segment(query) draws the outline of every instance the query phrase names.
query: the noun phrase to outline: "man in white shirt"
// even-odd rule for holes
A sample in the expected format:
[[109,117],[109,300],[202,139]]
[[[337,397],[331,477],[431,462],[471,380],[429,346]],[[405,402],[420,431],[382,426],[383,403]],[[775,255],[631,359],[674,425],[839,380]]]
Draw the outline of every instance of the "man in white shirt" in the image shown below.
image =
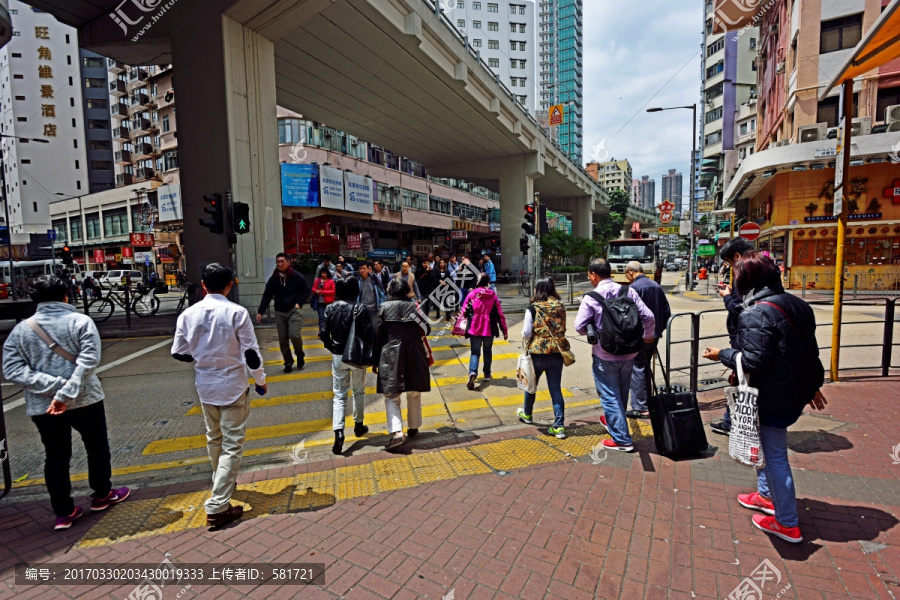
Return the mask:
[[247,368],[255,380],[258,394],[268,391],[260,351],[249,314],[245,308],[226,299],[233,285],[232,270],[215,262],[203,269],[202,284],[207,294],[202,301],[189,308],[179,316],[171,355],[179,361],[195,363],[196,385],[207,429],[207,445],[213,472],[213,487],[211,496],[205,503],[208,526],[217,527],[242,517],[243,507],[230,505],[230,500],[235,488],[242,455],[250,407]]

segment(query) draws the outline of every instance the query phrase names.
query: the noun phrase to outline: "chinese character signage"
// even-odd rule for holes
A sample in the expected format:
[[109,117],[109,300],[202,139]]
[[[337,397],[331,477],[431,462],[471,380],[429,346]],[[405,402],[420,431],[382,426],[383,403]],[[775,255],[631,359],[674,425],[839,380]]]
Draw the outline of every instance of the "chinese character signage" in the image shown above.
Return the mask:
[[[154,235],[150,233],[131,233],[130,236],[131,245],[135,247],[146,248],[152,247],[154,244]],[[129,250],[129,254],[125,254],[126,256],[130,256],[130,247]]]
[[344,210],[372,215],[374,211],[374,187],[372,178],[359,175],[349,172],[344,172]]
[[320,207],[340,210],[344,210],[344,173],[339,169],[323,166],[319,167],[319,180],[320,202]]
[[183,216],[181,201],[181,195],[180,184],[162,185],[156,188],[158,201],[159,213],[159,222],[167,222],[181,220]]

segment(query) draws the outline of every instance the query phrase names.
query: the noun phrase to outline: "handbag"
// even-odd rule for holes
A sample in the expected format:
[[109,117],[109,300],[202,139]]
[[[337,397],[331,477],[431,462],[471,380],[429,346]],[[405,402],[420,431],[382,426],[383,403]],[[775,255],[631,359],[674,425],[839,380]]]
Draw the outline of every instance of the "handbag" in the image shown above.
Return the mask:
[[450,334],[454,336],[467,337],[468,335],[468,331],[471,321],[471,316],[469,312],[472,307],[468,305],[461,310],[456,322]]
[[570,366],[576,362],[575,354],[570,350],[563,351],[558,341],[557,337],[547,324],[543,314],[538,311],[537,307],[534,307],[536,313],[540,315],[542,325],[548,332],[563,359],[564,366]]
[[429,367],[434,366],[435,362],[431,348],[429,343],[427,337],[423,334],[422,338],[423,344]]
[[375,364],[374,355],[374,345],[373,340],[365,340],[357,335],[357,322],[359,318],[370,318],[367,310],[365,310],[363,305],[357,304],[354,308],[352,314],[352,320],[347,341],[341,359],[343,363],[356,368],[365,368]]
[[735,357],[738,386],[727,388],[725,393],[732,421],[732,425],[729,435],[729,455],[739,463],[759,469],[765,467],[765,458],[761,445],[759,425],[758,400],[758,389],[750,387],[742,367],[741,352]]
[[517,387],[524,392],[533,394],[536,392],[537,382],[533,361],[525,346],[523,341],[522,349],[524,353],[518,357],[516,373],[517,383]]

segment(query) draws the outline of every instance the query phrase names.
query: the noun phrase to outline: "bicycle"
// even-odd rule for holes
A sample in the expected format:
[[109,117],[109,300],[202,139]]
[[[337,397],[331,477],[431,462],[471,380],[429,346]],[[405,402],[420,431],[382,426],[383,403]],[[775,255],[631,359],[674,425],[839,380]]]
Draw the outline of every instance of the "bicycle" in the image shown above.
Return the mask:
[[[88,305],[88,313],[95,322],[104,322],[111,317],[117,305],[123,309],[127,308],[123,292],[109,288],[105,296],[92,300]],[[153,290],[139,283],[131,305],[131,311],[141,317],[148,317],[154,315],[158,311],[160,303]]]
[[529,278],[527,274],[520,274],[518,281],[518,291],[519,295],[529,297],[531,294],[530,283]]

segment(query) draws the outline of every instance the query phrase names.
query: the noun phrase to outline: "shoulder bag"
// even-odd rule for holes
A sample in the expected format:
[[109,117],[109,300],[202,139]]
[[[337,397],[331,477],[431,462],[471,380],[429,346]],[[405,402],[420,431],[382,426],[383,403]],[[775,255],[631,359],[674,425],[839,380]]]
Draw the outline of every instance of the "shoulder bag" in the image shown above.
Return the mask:
[[545,317],[536,307],[534,307],[536,314],[540,315],[542,325],[548,332],[563,359],[564,366],[570,366],[572,365],[577,361],[571,349],[564,351],[562,350],[557,338],[558,337],[547,324]]
[[76,363],[77,356],[72,354],[63,348],[50,337],[43,328],[39,325],[33,316],[25,321],[26,323],[39,338],[45,343],[46,343],[48,348],[71,363]]

